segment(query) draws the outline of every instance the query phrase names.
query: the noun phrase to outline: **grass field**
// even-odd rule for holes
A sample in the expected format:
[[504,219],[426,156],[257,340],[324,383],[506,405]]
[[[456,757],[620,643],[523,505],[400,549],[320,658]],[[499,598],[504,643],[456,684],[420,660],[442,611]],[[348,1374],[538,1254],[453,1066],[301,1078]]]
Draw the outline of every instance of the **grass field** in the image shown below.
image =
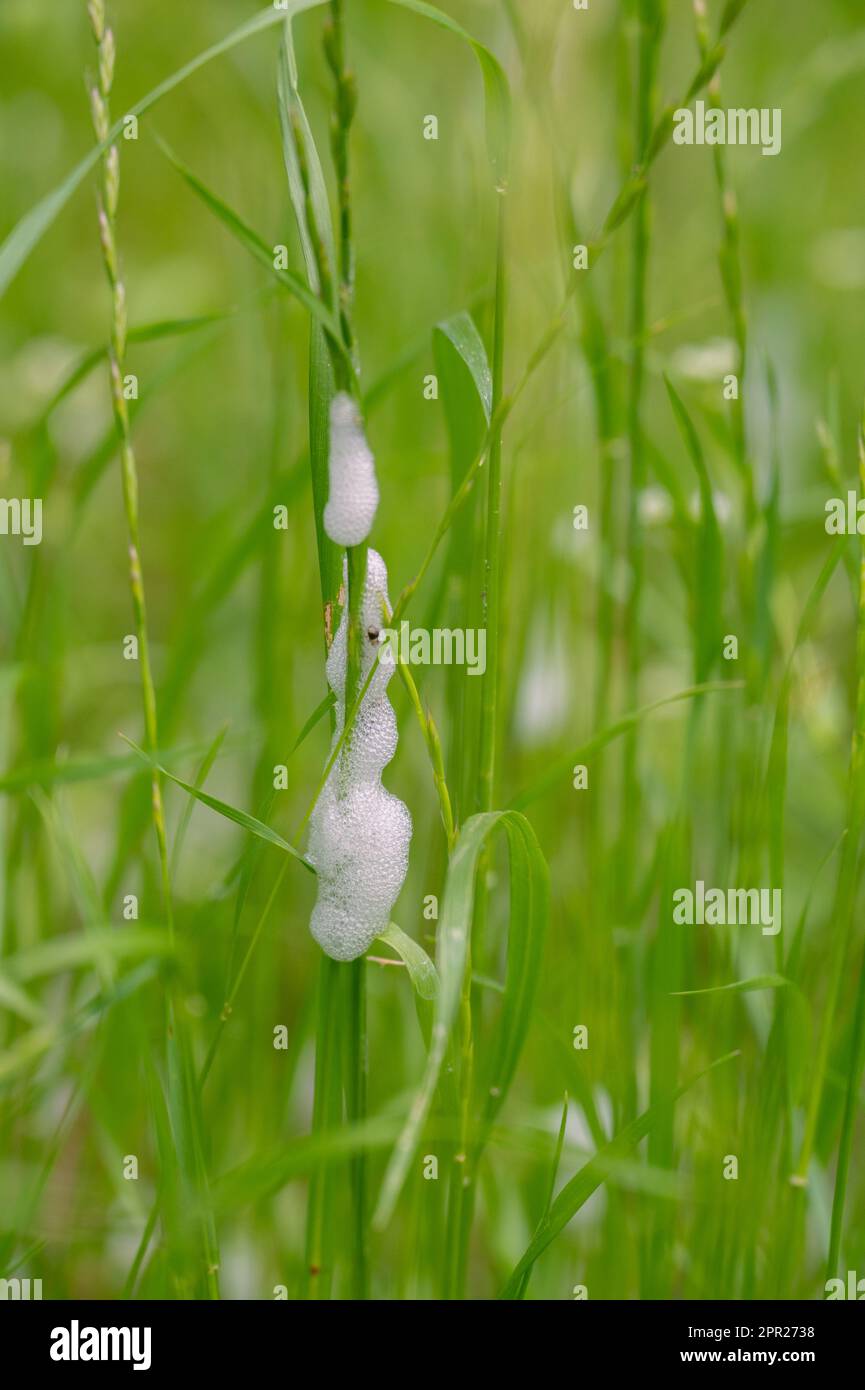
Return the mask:
[[[779,0],[485,0],[220,0],[180,7],[165,0],[3,0],[0,30],[0,1279],[41,1279],[44,1299],[821,1299],[851,1270],[865,1280],[865,943],[860,872],[865,805],[865,578],[855,501],[863,490],[865,232],[859,196],[865,30],[858,0],[789,5]],[[677,111],[704,120],[741,108],[777,118],[740,143],[685,143]],[[358,522],[366,445],[374,456],[378,503]],[[337,961],[311,936],[333,942],[344,916],[360,945]],[[413,822],[405,882],[396,800]],[[344,465],[349,522],[334,522]],[[387,758],[390,701],[400,738]]]

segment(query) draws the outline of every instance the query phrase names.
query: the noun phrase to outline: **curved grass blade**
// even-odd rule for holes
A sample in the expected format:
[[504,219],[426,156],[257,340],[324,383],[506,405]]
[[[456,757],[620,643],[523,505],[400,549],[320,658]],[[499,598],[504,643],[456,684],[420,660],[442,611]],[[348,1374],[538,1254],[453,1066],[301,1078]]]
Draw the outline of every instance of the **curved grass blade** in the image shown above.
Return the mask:
[[773,883],[782,883],[784,856],[784,840],[789,712],[796,653],[809,633],[817,614],[822,598],[846,547],[846,537],[838,537],[823,564],[802,611],[794,642],[784,670],[776,704],[763,793],[768,807],[769,833],[769,856],[771,879]]
[[275,267],[273,249],[226,204],[203,183],[173,152],[163,140],[156,141],[165,155],[192,190],[253,258],[266,268],[288,292],[292,294],[337,343],[341,341],[337,321],[324,302],[293,272]]
[[[448,319],[437,323],[433,331],[433,345],[438,373],[443,385],[442,392],[452,445],[463,437],[464,429],[461,421],[453,419],[454,404],[459,401],[461,395],[453,371],[455,364],[462,377],[467,370],[488,427],[491,418],[492,404],[492,379],[485,347],[474,321],[469,313],[462,311]],[[468,431],[477,435],[477,444],[483,437],[483,428]]]
[[[225,311],[188,318],[157,321],[130,328],[127,334],[127,343],[145,343],[193,333],[222,322],[238,313],[237,307]],[[50,416],[107,356],[107,345],[87,350],[70,370],[42,408],[39,415],[29,428],[34,431],[42,429]]]
[[[140,988],[154,979],[156,972],[152,959],[123,977],[112,989],[100,992],[68,1020],[36,1027],[24,1034],[4,1053],[0,1053],[0,1085],[15,1082],[20,1074],[29,1070],[49,1052],[55,1061],[64,1045],[98,1023],[106,1011],[115,1003],[128,999]],[[173,954],[174,950],[165,940],[165,928],[153,929],[154,936],[163,940],[162,954]],[[105,928],[105,937],[119,938],[127,933],[118,931],[116,927]],[[146,954],[155,958],[161,950],[157,945]]]
[[479,64],[484,85],[487,144],[488,157],[497,183],[502,189],[507,181],[510,145],[511,115],[511,101],[508,81],[499,61],[489,50],[447,14],[422,0],[386,0],[391,4],[425,17],[469,44]]
[[[439,991],[439,978],[435,965],[421,945],[404,933],[395,923],[391,922],[386,930],[376,939],[390,946],[407,968],[414,990],[415,1008],[422,1037],[427,1050],[430,1045],[434,1020],[434,1003]],[[367,960],[371,962],[373,958],[368,956]]]
[[[192,342],[173,354],[170,359],[148,375],[146,383],[142,385],[138,399],[130,403],[130,421],[134,424],[142,410],[148,407],[151,401],[159,398],[161,386],[183,370],[212,344],[229,319],[222,319],[208,326]],[[116,453],[117,447],[116,432],[110,424],[101,439],[78,465],[74,475],[73,490],[75,522],[79,522],[90,497]]]
[[[92,347],[82,355],[49,397],[31,426],[31,430],[42,430],[47,420],[57,409],[107,356],[108,348],[104,347]],[[220,314],[201,314],[196,318],[168,318],[152,324],[140,324],[138,328],[129,329],[126,342],[133,343],[157,342],[161,338],[174,338],[183,334],[192,334],[200,328],[207,328],[232,316],[237,311],[232,309]]]
[[392,948],[404,963],[418,997],[425,1001],[433,1001],[437,996],[439,989],[439,977],[434,963],[422,946],[400,929],[396,923],[391,922],[386,929],[375,939],[383,942]]

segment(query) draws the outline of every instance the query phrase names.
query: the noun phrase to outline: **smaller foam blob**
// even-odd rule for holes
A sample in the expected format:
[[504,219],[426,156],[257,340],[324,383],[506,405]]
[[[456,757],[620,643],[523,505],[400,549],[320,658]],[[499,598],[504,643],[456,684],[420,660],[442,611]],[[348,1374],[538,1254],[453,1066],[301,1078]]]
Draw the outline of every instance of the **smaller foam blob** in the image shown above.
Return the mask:
[[342,546],[355,546],[365,540],[371,529],[377,509],[379,495],[373,456],[368,444],[357,404],[347,392],[338,392],[331,401],[328,468],[329,480],[329,493],[323,516],[324,528],[331,540]]
[[[318,894],[310,922],[311,934],[326,953],[336,960],[352,960],[363,954],[386,927],[407,872],[412,823],[407,806],[382,786],[381,774],[396,752],[398,735],[395,715],[386,688],[395,668],[392,662],[379,661],[362,701],[351,732],[333,766],[310,819],[308,856],[317,871]],[[363,642],[360,666],[361,684],[368,678],[380,646],[373,634],[384,625],[384,604],[389,610],[386,567],[379,554],[371,548],[367,554],[367,573],[360,619]],[[347,616],[344,612],[329,653],[326,668],[328,682],[335,695],[334,748],[344,728],[347,657]]]

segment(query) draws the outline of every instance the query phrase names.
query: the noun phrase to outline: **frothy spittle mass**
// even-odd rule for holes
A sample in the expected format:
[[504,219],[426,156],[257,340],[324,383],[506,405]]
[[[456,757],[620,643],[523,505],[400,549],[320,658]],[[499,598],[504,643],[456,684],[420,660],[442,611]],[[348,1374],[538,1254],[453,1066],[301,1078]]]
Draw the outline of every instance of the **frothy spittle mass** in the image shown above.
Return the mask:
[[339,392],[334,396],[330,409],[330,436],[328,461],[329,491],[323,517],[326,534],[338,545],[355,546],[365,540],[371,529],[377,509],[379,494],[372,453],[368,444],[357,404],[347,392]]
[[[308,854],[318,873],[318,895],[310,923],[311,933],[325,952],[335,960],[351,960],[363,954],[389,923],[391,910],[406,877],[412,822],[407,806],[382,786],[381,774],[396,752],[398,736],[395,715],[386,691],[395,665],[379,662],[361,703],[352,729],[333,767],[311,817]],[[360,675],[361,687],[369,674],[379,650],[376,635],[383,623],[384,605],[388,606],[387,571],[381,556],[370,548],[361,617],[363,640]],[[345,724],[348,621],[344,611],[326,663],[327,679],[336,699],[335,745]]]

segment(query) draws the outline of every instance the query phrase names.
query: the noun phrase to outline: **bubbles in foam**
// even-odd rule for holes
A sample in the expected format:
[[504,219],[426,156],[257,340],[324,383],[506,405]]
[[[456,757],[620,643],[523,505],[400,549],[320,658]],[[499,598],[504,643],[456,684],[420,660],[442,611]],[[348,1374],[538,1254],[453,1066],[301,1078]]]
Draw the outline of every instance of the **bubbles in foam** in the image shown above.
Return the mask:
[[[396,752],[398,734],[395,715],[387,695],[387,685],[394,670],[394,664],[379,662],[359,709],[350,734],[333,767],[311,817],[308,855],[318,872],[318,895],[309,926],[315,939],[326,953],[337,960],[351,960],[363,954],[389,922],[391,910],[405,879],[412,828],[411,815],[402,801],[382,787],[381,774]],[[379,554],[370,548],[360,621],[362,634],[361,685],[370,674],[379,646],[368,634],[383,627],[383,605],[387,602],[387,570]],[[344,611],[327,660],[327,680],[336,697],[334,746],[344,728],[347,657],[347,615]]]
[[328,468],[329,478],[329,493],[323,516],[324,528],[328,536],[338,545],[355,546],[368,537],[376,513],[379,497],[373,457],[366,438],[357,404],[347,392],[338,392],[331,401]]

